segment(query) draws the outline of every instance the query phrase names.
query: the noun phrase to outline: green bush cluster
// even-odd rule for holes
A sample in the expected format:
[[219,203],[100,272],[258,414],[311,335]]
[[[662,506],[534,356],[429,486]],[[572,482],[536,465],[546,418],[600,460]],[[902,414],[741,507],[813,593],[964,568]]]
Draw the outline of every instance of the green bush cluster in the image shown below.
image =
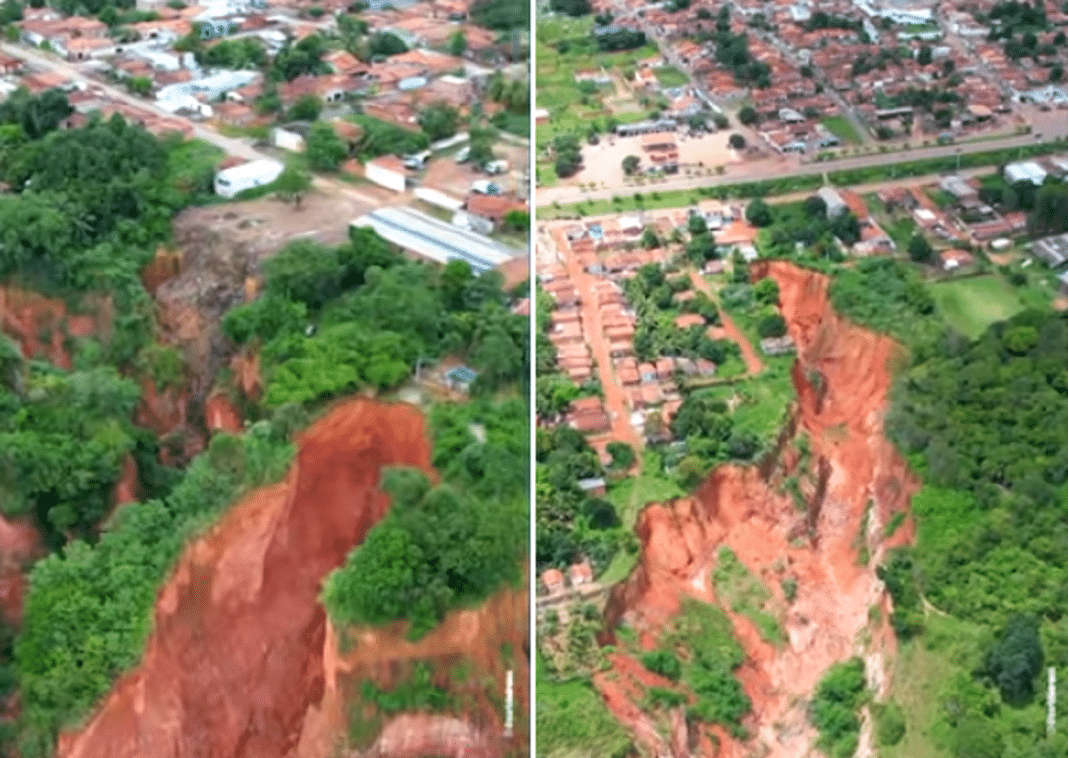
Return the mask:
[[[497,404],[486,402],[471,406],[446,406],[432,415],[435,443],[433,460],[445,482],[433,487],[425,474],[415,469],[397,468],[384,470],[381,485],[391,498],[391,509],[369,532],[363,544],[351,550],[344,565],[328,576],[323,588],[322,600],[333,621],[340,626],[360,624],[381,624],[403,619],[409,622],[409,637],[417,639],[433,629],[450,609],[482,600],[504,584],[518,583],[528,542],[525,463],[527,459],[525,403],[519,400]],[[478,423],[485,431],[484,443],[469,428]]]
[[858,747],[861,723],[857,711],[863,703],[866,695],[864,664],[860,658],[855,658],[832,666],[820,682],[810,707],[810,720],[819,731],[818,746],[831,758],[852,758]]
[[263,421],[243,437],[215,436],[209,450],[194,460],[182,481],[163,499],[131,504],[119,510],[94,544],[78,539],[33,566],[21,629],[14,647],[22,709],[19,724],[19,751],[28,758],[50,755],[59,729],[72,725],[85,716],[123,671],[138,662],[150,630],[152,611],[158,588],[189,537],[206,526],[244,490],[281,478],[293,453],[282,426]]

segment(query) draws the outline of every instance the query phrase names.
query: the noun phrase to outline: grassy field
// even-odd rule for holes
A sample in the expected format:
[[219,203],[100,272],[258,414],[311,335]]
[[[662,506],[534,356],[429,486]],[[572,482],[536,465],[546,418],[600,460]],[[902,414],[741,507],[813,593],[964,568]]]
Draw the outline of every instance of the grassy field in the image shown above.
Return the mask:
[[773,443],[782,428],[786,410],[795,396],[790,370],[795,358],[791,356],[765,357],[765,371],[757,377],[732,385],[714,386],[710,392],[726,401],[736,396],[741,400],[732,413],[732,419],[736,429],[751,432],[766,445]]
[[845,143],[852,144],[858,144],[862,142],[862,136],[857,130],[854,124],[844,116],[839,115],[823,118],[822,123],[825,128]]
[[590,758],[625,754],[630,742],[629,735],[608,711],[590,682],[585,680],[574,680],[556,684],[548,677],[544,660],[539,652],[537,656],[537,677],[538,685],[536,707],[537,728],[539,745],[538,754],[547,758]]
[[[652,453],[647,453],[644,469],[637,477],[628,478],[612,485],[606,497],[614,506],[624,529],[632,530],[638,514],[645,505],[655,502],[662,502],[678,497],[682,497],[685,493],[676,483],[658,472],[662,467],[659,457]],[[598,579],[602,584],[614,584],[625,578],[629,574],[637,559],[637,554],[621,548]]]
[[944,318],[955,329],[970,338],[978,337],[993,323],[1006,320],[1022,310],[1024,306],[1015,290],[998,275],[985,276],[959,279],[932,285],[932,293]]
[[654,72],[661,86],[665,88],[671,88],[682,87],[689,83],[689,77],[677,68],[673,66],[663,66],[655,69]]
[[776,617],[768,610],[772,599],[771,593],[758,577],[751,573],[729,547],[724,546],[719,549],[716,565],[712,573],[712,579],[717,597],[729,606],[732,612],[745,616],[754,624],[764,639],[771,644],[780,644],[787,639]]
[[927,621],[927,631],[923,638],[903,643],[893,664],[891,698],[901,706],[905,717],[906,729],[904,737],[897,745],[880,748],[880,758],[950,758],[952,752],[947,748],[952,741],[951,728],[940,716],[936,705],[954,678],[969,675],[969,663],[977,654],[977,629],[949,617],[930,614]]

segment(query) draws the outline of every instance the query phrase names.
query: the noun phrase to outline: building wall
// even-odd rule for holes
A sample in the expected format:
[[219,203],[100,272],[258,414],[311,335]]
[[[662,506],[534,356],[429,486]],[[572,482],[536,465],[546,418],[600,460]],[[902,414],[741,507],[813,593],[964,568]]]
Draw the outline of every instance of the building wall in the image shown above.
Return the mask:
[[405,179],[404,175],[382,167],[372,163],[367,163],[365,169],[365,175],[367,179],[389,189],[398,192],[403,192],[405,189]]

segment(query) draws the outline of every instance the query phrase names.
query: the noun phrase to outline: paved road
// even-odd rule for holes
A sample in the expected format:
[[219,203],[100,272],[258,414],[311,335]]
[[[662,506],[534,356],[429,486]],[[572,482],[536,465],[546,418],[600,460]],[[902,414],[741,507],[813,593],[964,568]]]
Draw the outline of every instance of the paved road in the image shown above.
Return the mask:
[[[538,189],[537,205],[542,206],[556,202],[565,205],[586,201],[609,200],[615,195],[626,196],[638,190],[647,193],[687,190],[790,176],[822,175],[827,172],[892,165],[913,160],[948,157],[988,151],[1011,148],[1020,148],[1036,144],[1036,135],[1026,134],[999,139],[917,148],[908,151],[876,154],[801,165],[770,161],[764,165],[754,164],[741,164],[729,167],[723,175],[690,177],[678,176],[657,184],[640,187],[621,187],[584,191],[576,186],[563,186]],[[1068,119],[1064,119],[1064,131],[1068,133]],[[1053,135],[1040,135],[1047,139]]]
[[[137,97],[122,89],[90,77],[82,69],[56,57],[28,48],[0,42],[0,51],[29,63],[37,68],[54,72],[71,80],[87,84],[116,101],[163,116],[174,118],[173,114],[159,107],[155,102]],[[249,140],[229,137],[204,124],[188,121],[196,138],[215,145],[228,154],[247,160],[278,159],[274,155],[257,149]],[[316,175],[313,179],[313,186],[324,191],[343,194],[367,205],[369,209],[383,206],[383,200],[337,180]]]

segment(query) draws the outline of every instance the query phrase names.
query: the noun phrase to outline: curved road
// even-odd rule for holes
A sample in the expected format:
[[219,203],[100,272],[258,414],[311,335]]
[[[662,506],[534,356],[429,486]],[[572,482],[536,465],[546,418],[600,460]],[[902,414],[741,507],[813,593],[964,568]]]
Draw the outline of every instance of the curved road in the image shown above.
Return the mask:
[[[91,78],[78,67],[56,57],[32,49],[0,42],[0,51],[31,64],[36,68],[53,72],[77,82],[84,83],[101,92],[111,99],[142,110],[146,110],[168,118],[176,118],[173,114],[161,108],[153,101],[137,97],[113,85]],[[229,137],[202,124],[182,119],[190,124],[195,137],[218,147],[226,153],[246,160],[277,159],[277,157],[256,148],[246,140]],[[363,192],[341,181],[320,176],[313,176],[313,186],[321,190],[346,195],[371,207],[380,207],[385,204],[381,199]]]

